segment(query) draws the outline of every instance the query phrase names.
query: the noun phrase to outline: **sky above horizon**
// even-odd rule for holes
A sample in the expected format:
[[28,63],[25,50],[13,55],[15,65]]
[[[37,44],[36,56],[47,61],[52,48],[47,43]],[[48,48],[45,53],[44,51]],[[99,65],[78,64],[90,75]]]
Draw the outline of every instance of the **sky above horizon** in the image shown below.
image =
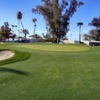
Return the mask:
[[[2,26],[4,22],[8,22],[11,25],[18,25],[18,21],[16,16],[18,11],[21,11],[23,14],[22,22],[23,22],[25,28],[29,30],[31,36],[33,33],[33,28],[34,30],[32,20],[33,18],[37,18],[38,22],[37,20],[37,26],[36,33],[40,35],[42,35],[42,33],[46,33],[45,24],[45,22],[42,16],[37,14],[32,13],[32,8],[35,8],[36,5],[42,5],[41,0],[1,0],[0,5],[0,26]],[[77,11],[73,16],[70,21],[70,29],[68,33],[67,32],[67,36],[69,39],[78,40],[78,37],[79,29],[77,25],[78,22],[82,22],[85,24],[82,27],[82,34],[87,33],[93,28],[95,27],[93,27],[88,25],[88,23],[90,23],[94,17],[98,17],[100,13],[100,0],[91,0],[93,1],[87,0],[78,0],[84,2],[84,5],[77,9]]]

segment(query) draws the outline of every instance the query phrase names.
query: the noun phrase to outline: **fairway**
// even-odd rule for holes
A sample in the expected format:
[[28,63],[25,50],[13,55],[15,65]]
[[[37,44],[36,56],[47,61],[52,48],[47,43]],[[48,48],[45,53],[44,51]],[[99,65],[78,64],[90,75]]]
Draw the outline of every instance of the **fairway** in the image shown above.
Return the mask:
[[74,45],[76,46],[72,45],[63,45],[57,44],[59,45],[50,44],[48,45],[21,45],[17,47],[20,47],[32,49],[38,50],[51,51],[62,51],[66,52],[71,51],[69,52],[74,51],[84,51],[89,50],[89,47],[83,46],[82,46]]
[[82,45],[77,44],[73,45],[71,44],[66,45],[50,44],[31,44],[12,43],[8,44],[0,44],[0,49],[7,49],[12,50],[16,53],[14,57],[9,59],[2,62],[0,62],[0,100],[99,100],[100,98],[100,47],[96,47],[92,46],[93,47]]

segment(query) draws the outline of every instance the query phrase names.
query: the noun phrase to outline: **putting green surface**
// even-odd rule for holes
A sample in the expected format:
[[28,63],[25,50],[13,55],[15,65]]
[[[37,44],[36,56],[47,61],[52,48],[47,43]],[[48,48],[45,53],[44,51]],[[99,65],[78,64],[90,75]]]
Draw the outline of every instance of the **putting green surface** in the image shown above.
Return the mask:
[[21,45],[16,47],[21,47],[26,48],[38,50],[51,51],[62,51],[66,52],[77,51],[84,51],[89,50],[89,47],[85,46],[69,45],[59,45],[61,44],[56,45],[52,44],[54,45],[50,44],[52,45]]

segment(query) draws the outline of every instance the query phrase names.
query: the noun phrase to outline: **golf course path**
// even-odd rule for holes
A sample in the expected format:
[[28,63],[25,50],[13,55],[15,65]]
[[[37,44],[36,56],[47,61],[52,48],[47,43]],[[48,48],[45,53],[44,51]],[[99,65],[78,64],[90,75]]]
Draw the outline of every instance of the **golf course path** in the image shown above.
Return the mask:
[[10,58],[14,56],[14,53],[8,50],[4,50],[0,51],[0,61],[3,60]]

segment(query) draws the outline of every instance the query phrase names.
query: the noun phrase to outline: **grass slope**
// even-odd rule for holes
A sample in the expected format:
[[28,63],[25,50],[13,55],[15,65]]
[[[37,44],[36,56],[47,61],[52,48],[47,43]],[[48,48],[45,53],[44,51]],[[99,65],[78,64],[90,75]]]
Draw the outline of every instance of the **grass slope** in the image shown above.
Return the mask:
[[22,46],[22,44],[16,44],[16,47],[12,44],[13,45],[8,45],[1,47],[4,48],[12,48],[17,50],[31,53],[31,57],[27,60],[21,62],[17,62],[1,66],[0,67],[0,100],[99,100],[100,98],[100,51],[99,53],[100,49],[99,47],[89,47],[89,50],[81,52],[55,52],[43,51],[39,51],[34,49],[24,48],[18,48],[17,45]]

